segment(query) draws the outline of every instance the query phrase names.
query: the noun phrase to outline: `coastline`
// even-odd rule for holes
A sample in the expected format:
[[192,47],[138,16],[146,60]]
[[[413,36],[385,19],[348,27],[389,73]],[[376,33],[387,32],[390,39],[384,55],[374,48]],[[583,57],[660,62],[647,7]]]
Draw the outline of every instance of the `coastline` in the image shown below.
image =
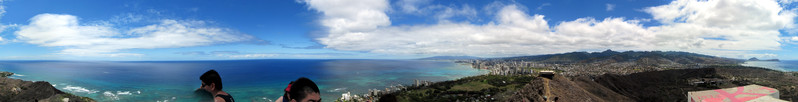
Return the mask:
[[[413,86],[387,93],[369,97],[355,97],[355,99],[344,99],[338,100],[343,102],[352,101],[362,101],[373,100],[383,101],[387,99],[393,101],[421,101],[425,100],[446,101],[542,101],[550,100],[569,101],[580,101],[587,100],[603,102],[614,101],[618,102],[651,101],[688,101],[681,95],[691,91],[707,90],[736,87],[755,84],[775,88],[781,93],[779,99],[791,101],[798,100],[798,90],[793,86],[798,83],[798,73],[782,72],[765,68],[738,66],[708,66],[694,69],[676,69],[635,73],[625,75],[619,74],[608,74],[597,76],[571,76],[555,75],[549,78],[532,74],[494,75],[483,75],[468,77],[460,79],[433,83],[421,86]],[[718,83],[712,84],[693,84],[702,80],[710,80]]]
[[335,102],[364,102],[368,101],[373,102],[378,99],[385,95],[393,94],[394,93],[417,89],[430,86],[434,84],[441,83],[448,83],[469,78],[472,79],[477,78],[481,78],[485,76],[491,76],[491,70],[483,69],[476,68],[469,63],[461,63],[456,60],[425,60],[423,59],[419,61],[428,61],[443,62],[452,63],[458,66],[466,67],[468,68],[463,70],[473,70],[484,71],[477,74],[467,76],[463,76],[451,79],[445,80],[434,81],[426,80],[421,80],[417,79],[413,80],[400,80],[403,81],[410,81],[413,83],[405,84],[393,84],[389,86],[384,86],[384,89],[366,89],[369,91],[365,93],[346,92],[342,93],[341,96],[336,98]]
[[[745,66],[745,61],[736,59],[707,56],[693,53],[652,51],[640,52],[615,52],[610,50],[599,53],[590,53],[580,52],[546,55],[454,61],[461,63],[470,63],[474,69],[484,69],[489,70],[490,74],[440,82],[425,83],[420,86],[415,85],[395,91],[385,92],[379,94],[363,95],[364,97],[343,98],[337,101],[387,101],[422,101],[426,100],[445,101],[580,101],[586,100],[597,101],[630,101],[687,101],[683,94],[693,91],[720,89],[749,85],[759,85],[778,89],[781,95],[775,98],[789,101],[798,100],[798,90],[794,85],[798,84],[798,73],[784,70],[757,66],[753,67]],[[553,75],[543,73],[542,71],[554,71]],[[521,81],[512,79],[523,79]]]
[[[247,61],[155,62],[69,62],[52,61],[19,63],[15,62],[0,62],[4,66],[1,70],[18,73],[8,77],[31,81],[47,81],[54,85],[59,90],[79,96],[89,97],[97,101],[190,101],[197,100],[202,97],[185,93],[193,91],[198,87],[200,82],[195,78],[201,73],[212,68],[201,66],[221,66],[223,67],[211,67],[223,73],[234,73],[227,75],[222,75],[226,81],[225,91],[232,94],[237,100],[264,101],[272,100],[277,96],[281,95],[286,83],[300,76],[311,78],[324,91],[321,95],[325,97],[323,101],[333,101],[349,90],[353,94],[364,94],[375,89],[384,90],[392,85],[396,87],[411,85],[415,79],[419,80],[440,81],[452,80],[483,73],[487,73],[488,70],[477,70],[468,65],[439,61],[397,60],[251,60]],[[21,76],[17,74],[25,74]]]
[[755,67],[759,67],[771,69],[786,72],[798,72],[798,65],[794,63],[798,62],[798,60],[784,60],[780,61],[747,61],[743,63],[739,64],[743,66]]
[[57,89],[50,83],[45,81],[27,81],[19,79],[7,78],[14,73],[0,71],[0,89],[0,101],[17,102],[42,101],[57,101],[80,102],[96,102],[92,98],[78,96],[68,93],[62,91]]

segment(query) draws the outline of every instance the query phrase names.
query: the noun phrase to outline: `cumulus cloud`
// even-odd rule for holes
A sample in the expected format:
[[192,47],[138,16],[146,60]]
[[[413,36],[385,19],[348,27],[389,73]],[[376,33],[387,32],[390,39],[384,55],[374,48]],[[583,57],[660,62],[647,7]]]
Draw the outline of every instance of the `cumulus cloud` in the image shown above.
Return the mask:
[[446,20],[452,17],[459,16],[467,17],[468,18],[472,18],[476,16],[477,14],[476,10],[467,5],[463,5],[461,8],[451,7],[441,7],[442,10],[440,12],[436,13],[435,17],[439,20]]
[[402,9],[400,10],[406,13],[417,13],[421,11],[420,9],[424,9],[419,6],[423,6],[430,3],[433,0],[399,0],[395,3]]
[[274,58],[339,58],[342,56],[352,56],[355,54],[343,53],[254,53],[250,52],[228,51],[212,51],[208,52],[202,51],[188,51],[184,52],[177,52],[173,54],[187,55],[198,56],[215,57],[219,58],[240,59],[253,59]]
[[798,36],[793,36],[791,37],[780,37],[782,38],[782,42],[789,44],[798,45]]
[[[567,23],[556,29],[567,34],[557,34],[552,31],[542,15],[529,15],[519,10],[517,6],[511,5],[502,8],[496,16],[497,20],[488,24],[482,25],[477,25],[465,23],[443,23],[432,25],[400,26],[392,26],[372,25],[374,29],[361,31],[339,32],[331,31],[328,37],[324,37],[316,39],[322,44],[325,44],[329,48],[352,51],[367,51],[381,53],[418,54],[487,55],[523,54],[544,53],[551,51],[561,52],[566,51],[572,51],[588,47],[580,45],[594,45],[607,44],[590,48],[602,49],[608,46],[615,46],[620,47],[634,45],[620,40],[625,37],[619,37],[610,40],[597,38],[579,37],[572,37],[568,34],[577,34],[584,33],[572,30],[568,26],[588,26],[593,27],[591,33],[598,33],[607,34],[611,32],[621,32],[616,35],[620,35],[632,37],[640,35],[645,35],[646,32],[635,22],[624,21],[621,18],[609,19],[602,21],[598,21],[591,19],[585,19]],[[638,28],[637,31],[632,30],[626,31],[608,31],[603,29],[615,27],[628,28]],[[592,43],[594,42],[611,42],[609,43]],[[326,16],[325,18],[339,18]],[[582,25],[575,23],[587,23]],[[590,25],[599,25],[594,27]]]
[[544,3],[542,4],[535,9],[538,10],[543,10],[543,7],[552,5],[549,3]]
[[614,4],[608,4],[610,3],[606,4],[606,11],[613,11],[616,5]]
[[208,53],[207,53],[203,51],[186,51],[184,52],[177,52],[174,54],[187,55],[212,55],[219,56],[226,55],[237,54],[241,54],[240,52],[236,51],[212,51]]
[[[560,22],[556,25],[548,25],[544,15],[530,14],[525,13],[519,6],[512,4],[501,6],[492,21],[485,24],[474,24],[466,22],[440,22],[436,24],[428,24],[393,26],[386,14],[388,4],[383,0],[347,0],[348,5],[343,6],[339,4],[312,0],[305,0],[310,9],[318,11],[323,15],[321,24],[327,28],[327,35],[315,39],[328,48],[339,50],[394,54],[457,55],[494,56],[505,56],[556,53],[584,50],[614,49],[623,50],[668,50],[687,51],[711,54],[727,57],[734,57],[746,54],[753,50],[778,50],[780,45],[779,30],[793,25],[796,16],[795,12],[785,12],[777,1],[761,0],[704,0],[700,1],[686,0],[680,0],[664,5],[646,8],[643,10],[651,14],[655,20],[664,24],[659,26],[644,27],[639,20],[630,20],[622,18],[606,18],[599,20],[589,17]],[[612,9],[614,5],[608,5],[608,10]],[[360,3],[367,3],[372,5],[364,5]]]
[[342,56],[352,56],[352,54],[342,53],[249,53],[245,54],[241,53],[243,54],[235,54],[221,55],[218,57],[224,57],[234,59],[254,59],[273,58],[339,58]]
[[[4,0],[0,0],[0,17],[4,16],[6,12],[4,4]],[[9,25],[0,24],[0,32],[6,31],[4,30],[9,27]],[[0,38],[0,43],[4,42],[5,41],[1,35]]]
[[797,16],[794,12],[783,12],[784,10],[777,2],[766,0],[710,0],[704,1],[678,0],[665,5],[647,8],[645,11],[652,14],[653,18],[665,24],[664,26],[651,27],[650,30],[656,32],[658,40],[656,45],[675,49],[682,49],[686,50],[695,49],[711,49],[734,50],[776,50],[780,49],[779,30],[790,26],[794,23],[793,19]]
[[780,3],[784,3],[787,4],[791,3],[798,2],[798,0],[779,0]]
[[163,20],[158,24],[154,24],[122,31],[105,25],[90,25],[80,24],[76,16],[61,14],[40,14],[30,19],[30,24],[21,26],[19,30],[15,33],[17,37],[25,42],[42,46],[53,47],[65,47],[60,53],[63,54],[83,56],[108,56],[112,57],[129,56],[141,56],[141,54],[131,53],[120,53],[121,50],[138,49],[173,48],[184,47],[201,46],[222,43],[240,42],[253,40],[254,38],[248,35],[238,33],[230,29],[208,26],[204,21],[184,20],[175,20],[167,19]]
[[230,58],[243,59],[260,58],[266,58],[278,56],[278,54],[238,54],[234,55],[223,55]]
[[173,54],[188,55],[208,55],[208,54],[202,51],[187,51],[185,52],[176,52]]
[[[419,16],[433,16],[437,20],[444,22],[448,22],[450,18],[457,17],[463,17],[469,19],[475,19],[478,13],[476,9],[468,5],[462,4],[464,5],[451,5],[431,4],[432,0],[399,0],[394,4],[401,13],[409,14]],[[388,9],[385,11],[395,11],[392,9]]]
[[321,49],[325,47],[324,45],[315,44],[313,45],[301,47],[295,47],[284,44],[280,44],[281,47],[284,48],[299,49]]

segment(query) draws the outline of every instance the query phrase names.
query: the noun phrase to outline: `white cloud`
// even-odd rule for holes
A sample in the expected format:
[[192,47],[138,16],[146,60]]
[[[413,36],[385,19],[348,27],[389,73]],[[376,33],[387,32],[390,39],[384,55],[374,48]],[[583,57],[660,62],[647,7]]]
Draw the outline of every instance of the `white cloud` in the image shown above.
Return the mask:
[[543,7],[552,5],[549,3],[545,3],[543,4],[542,4],[535,9],[540,10],[544,9],[543,8]]
[[[321,43],[324,44],[329,48],[352,51],[367,51],[379,53],[420,54],[449,54],[460,55],[464,54],[473,55],[484,55],[493,56],[509,54],[528,54],[572,51],[587,47],[589,45],[603,45],[589,48],[603,49],[609,46],[623,47],[636,45],[618,39],[628,38],[626,37],[616,37],[616,39],[605,39],[582,37],[572,37],[568,34],[577,34],[583,32],[575,32],[567,26],[587,26],[591,29],[596,29],[590,33],[597,33],[606,34],[610,32],[622,32],[614,35],[634,37],[640,35],[649,36],[641,26],[635,22],[629,22],[619,18],[601,21],[597,21],[590,19],[585,19],[573,22],[569,22],[556,29],[567,34],[561,34],[553,33],[541,14],[532,16],[528,15],[513,5],[502,8],[496,16],[496,21],[483,25],[476,25],[465,23],[442,23],[434,25],[400,26],[381,27],[368,30],[344,32],[337,32],[331,31],[329,36],[316,39]],[[616,27],[625,28],[638,28],[637,30],[611,31],[602,29],[612,28]],[[323,18],[338,18],[332,15],[328,15]],[[608,42],[606,43],[593,43],[595,42]],[[576,23],[587,23],[581,25]]]
[[[5,14],[6,12],[4,4],[5,1],[4,0],[0,0],[0,18],[2,18]],[[11,26],[8,25],[0,24],[0,33],[2,33],[6,29]],[[0,44],[2,44],[5,40],[0,36]]]
[[656,32],[658,40],[656,45],[672,49],[680,49],[684,50],[697,49],[743,50],[776,50],[780,49],[779,34],[778,30],[791,26],[796,15],[795,13],[781,11],[785,10],[775,1],[761,0],[714,0],[702,1],[680,0],[666,5],[658,6],[645,9],[645,11],[652,14],[655,19],[666,25],[655,27],[649,29]]
[[330,34],[328,36],[332,37],[341,36],[339,33],[348,32],[354,32],[369,31],[384,26],[389,26],[391,23],[388,16],[383,12],[389,7],[387,0],[305,0],[304,2],[311,4],[319,4],[317,5],[310,5],[310,8],[317,10],[327,16],[322,19],[321,24],[329,29]]
[[596,49],[609,48],[618,49],[641,50],[649,50],[653,49],[651,44],[653,39],[656,39],[654,33],[646,29],[639,24],[637,20],[625,20],[621,18],[608,18],[601,21],[597,21],[591,18],[581,18],[574,21],[563,22],[553,28],[557,31],[555,33],[559,35],[566,36],[574,40],[573,42],[579,42],[570,44],[577,44],[571,46],[580,47],[573,50],[586,49]]
[[265,58],[278,56],[278,54],[242,54],[238,55],[222,55],[230,58],[240,59],[244,59],[257,58]]
[[448,19],[452,17],[459,16],[471,17],[475,17],[477,14],[476,10],[467,5],[463,5],[462,8],[448,7],[444,7],[442,11],[437,13],[435,17],[440,20],[444,20]]
[[645,9],[645,11],[652,14],[655,19],[667,24],[682,23],[691,23],[706,27],[731,28],[743,29],[764,30],[779,29],[790,24],[795,16],[794,12],[782,12],[783,8],[776,2],[771,0],[710,0],[704,1],[682,0],[674,1],[667,5],[658,6]]
[[[305,1],[311,9],[319,11],[323,15],[321,19],[323,26],[327,27],[327,36],[316,38],[318,42],[332,49],[350,51],[362,51],[375,53],[396,54],[455,55],[494,56],[505,56],[556,53],[584,50],[598,50],[611,48],[617,50],[665,50],[688,51],[727,57],[736,57],[749,53],[753,50],[778,50],[780,45],[779,30],[793,25],[796,16],[795,12],[785,12],[776,1],[758,0],[716,0],[698,1],[678,0],[666,5],[651,7],[643,10],[653,15],[653,19],[663,23],[661,26],[643,27],[638,20],[626,20],[622,18],[606,18],[602,20],[596,20],[592,18],[580,18],[576,20],[559,22],[558,25],[549,26],[543,15],[528,15],[518,6],[510,4],[501,6],[492,21],[486,24],[473,24],[466,22],[440,22],[436,24],[430,24],[391,26],[390,18],[386,16],[387,4],[382,0],[352,0],[346,1],[349,5],[316,1]],[[614,5],[608,4],[608,10],[612,10]],[[361,5],[366,2],[372,5]]]
[[[430,4],[432,0],[398,0],[395,4],[398,8],[403,13],[420,16],[424,16],[431,15],[436,19],[442,21],[446,21],[453,17],[465,17],[469,19],[472,19],[476,17],[478,12],[470,6],[464,4],[459,6],[455,5],[448,5],[448,6],[437,4]],[[392,11],[394,10],[388,9],[384,11]]]
[[431,2],[431,0],[398,0],[396,3],[401,9],[403,12],[408,13],[417,13],[421,10],[419,9],[424,9],[419,7],[419,6],[423,6]]
[[107,56],[111,57],[134,56],[141,56],[141,54],[129,53],[119,53],[120,51],[130,49],[144,49],[169,48],[201,46],[214,44],[236,42],[252,40],[251,36],[240,34],[228,29],[208,26],[203,21],[179,20],[162,20],[159,24],[155,24],[142,27],[138,27],[125,31],[121,31],[105,25],[84,25],[80,24],[76,16],[60,14],[39,14],[31,19],[28,25],[21,26],[19,30],[15,33],[18,38],[28,43],[51,47],[65,47],[60,53],[65,54],[83,56]]
[[793,36],[791,37],[781,37],[783,43],[792,44],[794,45],[798,45],[798,36]]
[[253,59],[274,58],[340,58],[353,57],[352,54],[340,53],[250,53],[246,54],[218,54],[214,56],[220,57],[224,57],[232,59]]
[[608,4],[610,3],[606,4],[606,11],[613,11],[616,5],[614,4]]
[[798,0],[779,0],[780,3],[788,4],[791,3],[798,2]]

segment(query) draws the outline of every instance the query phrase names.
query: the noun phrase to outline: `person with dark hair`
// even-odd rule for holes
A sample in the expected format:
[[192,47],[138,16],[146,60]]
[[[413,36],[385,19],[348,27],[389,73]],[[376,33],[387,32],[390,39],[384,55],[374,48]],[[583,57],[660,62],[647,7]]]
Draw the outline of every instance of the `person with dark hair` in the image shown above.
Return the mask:
[[320,92],[318,86],[311,80],[307,78],[303,77],[302,77],[290,83],[285,91],[286,93],[281,97],[276,100],[276,102],[320,102],[321,100]]
[[199,77],[202,82],[202,84],[200,88],[208,92],[214,97],[214,101],[217,102],[235,102],[232,96],[224,91],[222,91],[223,87],[222,81],[220,75],[214,70],[209,70]]

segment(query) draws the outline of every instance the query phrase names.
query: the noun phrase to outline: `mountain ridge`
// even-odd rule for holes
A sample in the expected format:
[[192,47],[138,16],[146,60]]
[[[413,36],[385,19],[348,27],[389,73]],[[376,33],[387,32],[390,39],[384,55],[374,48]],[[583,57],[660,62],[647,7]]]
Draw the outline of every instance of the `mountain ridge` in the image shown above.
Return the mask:
[[530,61],[546,63],[604,63],[627,62],[636,62],[646,64],[660,64],[664,63],[685,64],[702,63],[725,64],[734,64],[741,63],[745,60],[738,59],[718,57],[694,53],[677,51],[632,51],[618,52],[610,50],[607,50],[602,52],[572,52],[556,54],[535,55],[529,56],[522,56],[498,58],[493,58],[488,60],[515,61]]

